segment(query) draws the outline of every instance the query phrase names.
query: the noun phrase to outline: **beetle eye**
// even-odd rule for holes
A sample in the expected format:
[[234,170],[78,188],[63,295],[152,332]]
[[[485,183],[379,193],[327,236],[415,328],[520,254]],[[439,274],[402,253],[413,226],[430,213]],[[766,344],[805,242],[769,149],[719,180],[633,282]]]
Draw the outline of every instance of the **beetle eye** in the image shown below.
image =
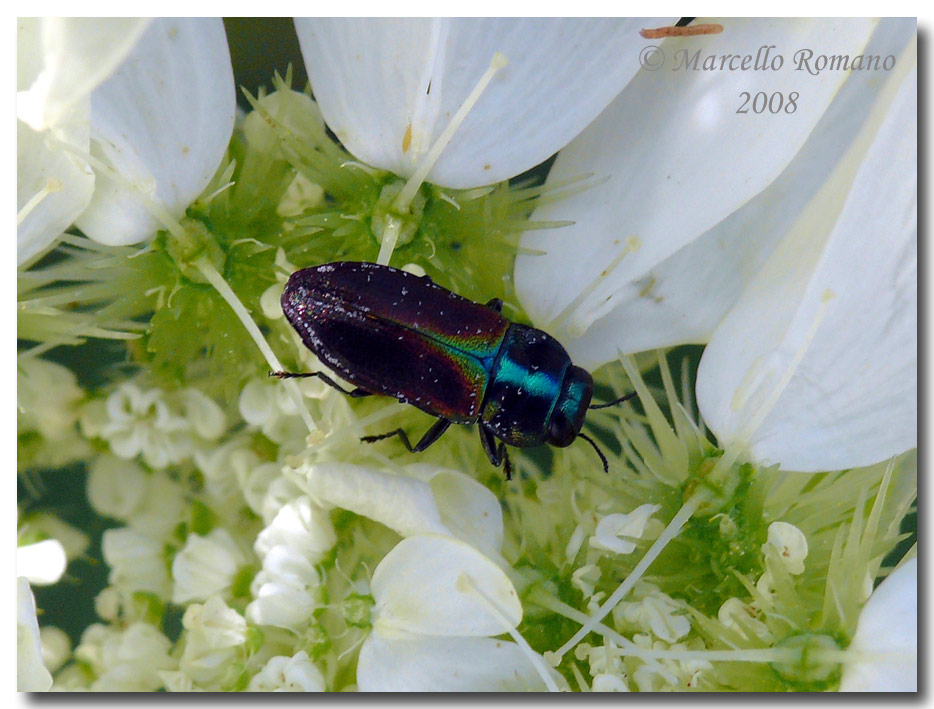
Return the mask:
[[549,427],[549,435],[548,440],[550,444],[559,447],[565,447],[571,444],[576,437],[577,433],[572,421],[560,410],[555,412]]

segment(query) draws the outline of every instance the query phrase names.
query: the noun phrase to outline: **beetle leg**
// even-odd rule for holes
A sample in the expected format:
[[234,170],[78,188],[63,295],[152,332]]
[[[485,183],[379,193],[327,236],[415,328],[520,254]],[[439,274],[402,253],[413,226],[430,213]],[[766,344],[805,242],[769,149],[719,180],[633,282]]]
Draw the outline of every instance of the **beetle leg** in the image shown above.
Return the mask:
[[353,398],[360,398],[372,395],[372,393],[358,387],[351,390],[345,390],[333,380],[326,375],[320,372],[304,373],[297,373],[281,371],[270,372],[269,376],[281,379],[317,377],[333,388]]
[[503,301],[498,298],[494,298],[486,303],[486,307],[491,309],[498,313],[502,313]]
[[512,479],[512,468],[505,443],[501,442],[497,443],[492,433],[481,424],[479,427],[480,436],[483,449],[494,467],[499,467],[503,465],[507,481]]
[[398,436],[408,451],[412,453],[422,452],[438,440],[448,428],[451,424],[451,421],[446,419],[439,419],[422,437],[413,447],[404,430],[399,428],[384,434],[362,437],[360,441],[370,443],[389,438],[394,436]]

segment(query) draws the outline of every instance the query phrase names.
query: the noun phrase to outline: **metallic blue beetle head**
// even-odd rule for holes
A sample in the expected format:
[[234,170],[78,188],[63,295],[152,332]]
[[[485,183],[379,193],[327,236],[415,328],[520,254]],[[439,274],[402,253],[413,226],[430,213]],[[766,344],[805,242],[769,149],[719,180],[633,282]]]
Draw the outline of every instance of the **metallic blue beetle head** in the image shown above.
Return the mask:
[[593,379],[589,372],[583,368],[571,365],[567,368],[560,395],[549,422],[547,442],[557,447],[565,447],[571,444],[579,434],[584,422],[587,410],[591,402],[593,391]]

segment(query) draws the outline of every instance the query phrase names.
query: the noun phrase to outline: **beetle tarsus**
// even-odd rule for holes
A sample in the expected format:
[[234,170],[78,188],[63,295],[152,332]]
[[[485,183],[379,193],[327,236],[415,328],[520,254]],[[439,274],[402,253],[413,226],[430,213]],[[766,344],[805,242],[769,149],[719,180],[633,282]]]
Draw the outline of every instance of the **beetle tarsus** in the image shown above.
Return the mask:
[[372,393],[358,387],[351,390],[346,390],[326,375],[320,372],[304,373],[300,373],[280,371],[271,371],[268,376],[281,379],[302,378],[317,377],[328,385],[344,394],[354,398],[360,398],[372,395]]
[[360,441],[370,443],[396,436],[399,437],[406,449],[411,453],[418,453],[424,451],[439,439],[451,424],[451,421],[444,419],[439,419],[422,437],[413,447],[407,435],[403,429],[399,428],[384,434],[375,435],[362,437]]

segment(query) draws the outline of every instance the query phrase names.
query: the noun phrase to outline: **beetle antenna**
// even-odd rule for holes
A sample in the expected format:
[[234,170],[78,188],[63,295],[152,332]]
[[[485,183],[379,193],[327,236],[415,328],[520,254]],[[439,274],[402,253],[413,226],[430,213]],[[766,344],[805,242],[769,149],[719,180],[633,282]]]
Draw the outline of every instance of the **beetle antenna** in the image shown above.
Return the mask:
[[638,392],[634,391],[609,402],[601,404],[592,405],[587,408],[591,409],[600,409],[605,408],[619,404],[624,402],[636,396]]
[[607,459],[594,440],[585,434],[579,432],[578,437],[582,438],[588,442],[594,449],[600,458],[602,462],[603,468],[605,473],[609,473],[609,468]]

